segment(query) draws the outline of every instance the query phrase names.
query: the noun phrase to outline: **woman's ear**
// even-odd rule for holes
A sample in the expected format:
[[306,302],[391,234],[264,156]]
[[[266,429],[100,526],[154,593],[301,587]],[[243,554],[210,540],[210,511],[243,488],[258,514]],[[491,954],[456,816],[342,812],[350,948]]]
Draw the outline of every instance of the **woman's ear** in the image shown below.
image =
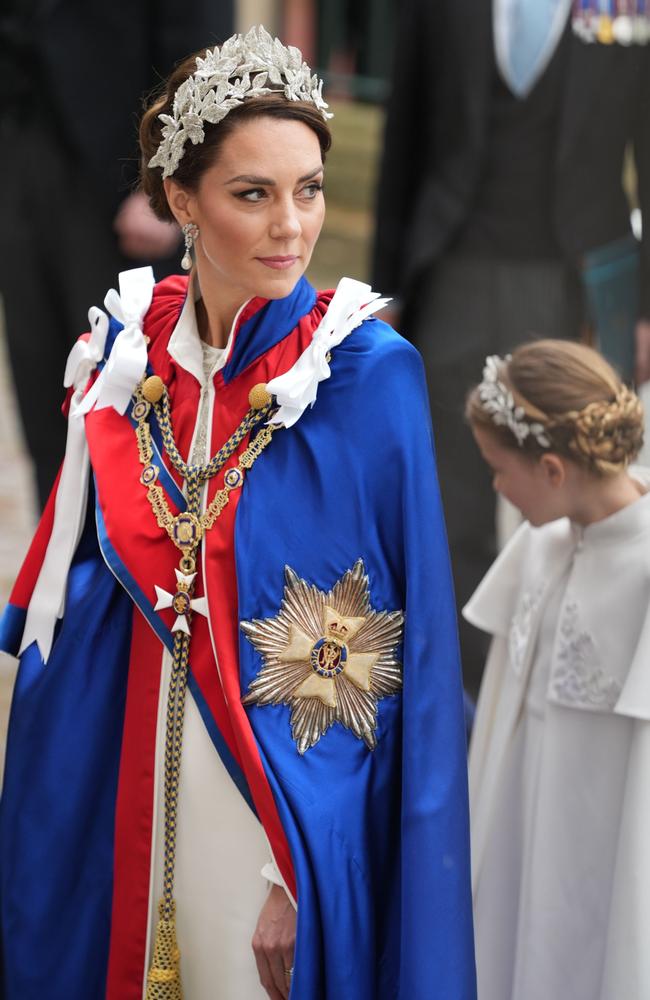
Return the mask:
[[540,458],[539,463],[544,477],[549,486],[553,488],[559,488],[564,485],[566,478],[566,471],[565,464],[562,458],[556,454],[549,452],[545,452]]
[[189,222],[196,222],[193,211],[194,207],[194,198],[188,190],[172,178],[169,177],[164,179],[163,184],[169,207],[177,222],[181,227]]

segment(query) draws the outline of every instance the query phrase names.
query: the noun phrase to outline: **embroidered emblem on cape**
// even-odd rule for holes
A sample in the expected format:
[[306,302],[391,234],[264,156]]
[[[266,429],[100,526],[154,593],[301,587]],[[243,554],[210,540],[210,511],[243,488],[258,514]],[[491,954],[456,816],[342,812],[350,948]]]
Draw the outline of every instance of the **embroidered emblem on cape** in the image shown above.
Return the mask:
[[545,583],[541,583],[536,589],[525,591],[511,623],[508,638],[508,644],[511,666],[517,676],[521,675],[523,668],[526,652],[528,646],[532,624],[545,589]]
[[593,637],[585,630],[580,628],[578,603],[570,600],[565,606],[561,617],[550,693],[554,700],[570,707],[595,710],[613,709],[621,692],[621,683],[603,670]]
[[404,617],[402,612],[375,611],[371,606],[368,580],[363,562],[359,560],[327,593],[299,578],[291,568],[286,567],[285,591],[279,614],[274,618],[241,623],[242,631],[263,657],[264,665],[243,700],[244,704],[272,705],[285,704],[291,706],[291,733],[301,754],[314,745],[336,720],[340,722],[371,749],[376,747],[377,701],[398,692],[402,685],[402,666],[393,656],[402,636]]

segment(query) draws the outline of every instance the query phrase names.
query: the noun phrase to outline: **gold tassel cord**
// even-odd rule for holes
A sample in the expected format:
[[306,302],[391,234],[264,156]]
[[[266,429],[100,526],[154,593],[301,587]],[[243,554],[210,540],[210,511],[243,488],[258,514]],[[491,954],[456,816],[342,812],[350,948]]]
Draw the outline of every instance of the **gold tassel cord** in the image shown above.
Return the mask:
[[[174,887],[178,802],[190,641],[189,629],[197,554],[203,534],[212,527],[229,501],[231,492],[241,488],[246,474],[271,440],[275,426],[264,426],[243,451],[236,465],[225,473],[223,488],[218,491],[206,511],[201,516],[202,484],[219,472],[246,436],[271,413],[271,397],[267,394],[251,401],[251,408],[231,437],[206,465],[189,465],[181,458],[174,437],[166,388],[155,375],[140,386],[135,395],[132,415],[137,422],[136,430],[139,458],[143,468],[141,479],[157,523],[170,537],[182,554],[179,567],[181,574],[192,574],[183,581],[179,580],[177,598],[183,598],[179,619],[184,619],[186,631],[178,627],[174,633],[173,660],[167,701],[164,764],[164,804],[165,818],[163,895],[160,904],[151,966],[147,975],[146,1000],[183,1000],[180,966],[180,953],[177,941]],[[173,516],[163,489],[157,481],[159,470],[153,463],[153,451],[148,417],[152,409],[156,415],[167,457],[185,481],[187,510]],[[147,393],[147,384],[154,381],[153,391]]]
[[164,880],[164,893],[159,905],[159,916],[156,931],[152,963],[147,978],[146,1000],[183,1000],[180,972],[180,954],[177,942],[175,919],[176,913],[175,903],[173,899],[178,798],[189,649],[189,636],[181,631],[175,633],[172,671],[167,701],[166,735],[165,742],[165,783],[164,787],[165,809]]
[[159,906],[159,917],[156,934],[152,964],[147,976],[146,1000],[183,1000],[183,995],[180,974],[180,954],[177,943],[175,921],[175,908],[174,903],[168,919],[165,914],[165,901],[161,900]]

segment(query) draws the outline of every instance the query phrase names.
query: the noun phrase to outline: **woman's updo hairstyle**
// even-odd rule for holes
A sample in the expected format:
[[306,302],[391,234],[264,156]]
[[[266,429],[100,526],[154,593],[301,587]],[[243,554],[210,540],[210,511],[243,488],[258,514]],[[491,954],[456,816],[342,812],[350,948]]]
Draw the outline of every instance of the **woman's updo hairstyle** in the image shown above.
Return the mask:
[[[304,101],[290,101],[281,94],[273,93],[267,95],[248,98],[237,108],[233,108],[219,124],[205,124],[203,143],[186,143],[183,156],[172,178],[190,191],[196,191],[203,173],[215,163],[222,144],[241,122],[264,116],[303,122],[317,135],[323,162],[331,146],[332,137],[328,124],[314,105]],[[140,168],[140,182],[142,190],[148,195],[151,207],[157,217],[164,221],[175,221],[168,205],[160,169],[147,166],[161,144],[163,125],[159,118],[160,114],[172,115],[176,91],[195,71],[198,57],[205,58],[207,48],[186,58],[176,67],[167,80],[151,96],[140,123],[139,134],[141,159]]]
[[[637,456],[643,444],[644,417],[642,404],[634,392],[625,385],[611,366],[598,352],[584,345],[569,341],[545,339],[524,344],[516,348],[510,357],[500,360],[498,378],[501,387],[511,394],[515,422],[526,423],[536,431],[520,439],[506,422],[495,421],[494,409],[485,403],[484,382],[470,392],[466,405],[466,417],[471,424],[490,431],[502,445],[535,458],[549,451],[571,460],[596,475],[607,476],[623,471]],[[540,443],[540,437],[549,444]]]

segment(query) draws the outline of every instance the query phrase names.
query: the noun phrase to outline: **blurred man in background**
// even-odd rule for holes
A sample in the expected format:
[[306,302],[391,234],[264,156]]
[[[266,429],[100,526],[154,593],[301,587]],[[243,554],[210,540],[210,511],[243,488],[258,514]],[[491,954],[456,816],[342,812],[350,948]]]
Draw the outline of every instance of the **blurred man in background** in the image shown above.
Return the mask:
[[118,271],[144,263],[155,263],[158,277],[177,269],[178,229],[155,220],[143,195],[134,191],[137,164],[136,124],[142,98],[168,73],[174,63],[192,51],[221,41],[233,32],[233,0],[187,0],[183,5],[166,0],[100,3],[95,0],[4,0],[0,17],[0,261],[0,288],[4,304],[9,352],[27,444],[34,461],[40,502],[44,503],[61,461],[65,443],[65,423],[51,419],[62,401],[62,380],[67,354],[79,333],[87,328],[87,309],[102,304],[107,289],[116,284]]
[[[650,202],[650,53],[647,17],[625,18],[623,2],[615,17],[598,17],[587,8],[572,15],[570,0],[406,0],[402,7],[379,188],[373,283],[383,293],[396,295],[399,312],[390,318],[421,349],[427,367],[440,475],[459,606],[463,606],[495,556],[495,502],[489,475],[480,462],[462,418],[466,390],[480,375],[486,354],[503,354],[529,336],[579,337],[590,319],[607,351],[606,338],[622,358],[632,357],[635,331],[640,378],[650,377],[650,241],[638,245],[631,234],[629,205],[621,183],[626,149],[633,149],[642,211]],[[461,622],[461,642],[466,688],[476,696],[486,649],[479,633]],[[629,348],[620,342],[618,329],[629,330]]]

